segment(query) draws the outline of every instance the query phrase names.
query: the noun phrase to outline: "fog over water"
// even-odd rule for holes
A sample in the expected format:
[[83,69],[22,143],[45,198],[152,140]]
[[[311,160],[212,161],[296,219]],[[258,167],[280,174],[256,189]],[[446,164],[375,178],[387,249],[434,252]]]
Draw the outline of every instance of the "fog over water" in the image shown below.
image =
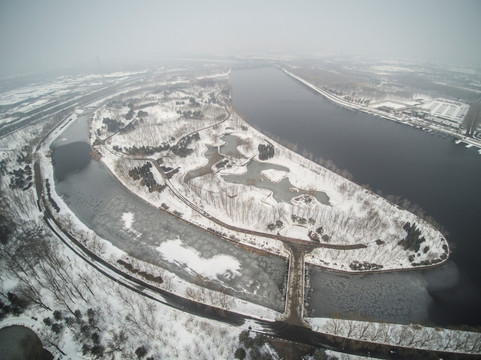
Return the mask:
[[379,0],[357,1],[255,1],[229,2],[217,0],[211,1],[137,1],[115,0],[99,1],[25,0],[0,2],[0,45],[2,49],[0,60],[0,76],[5,77],[16,73],[41,72],[82,66],[86,69],[100,71],[128,63],[152,64],[162,59],[189,56],[224,55],[228,56],[267,55],[311,56],[316,55],[352,55],[388,58],[409,58],[480,66],[481,60],[481,49],[478,45],[481,32],[481,2],[473,0],[461,1],[430,0],[414,1],[383,1]]

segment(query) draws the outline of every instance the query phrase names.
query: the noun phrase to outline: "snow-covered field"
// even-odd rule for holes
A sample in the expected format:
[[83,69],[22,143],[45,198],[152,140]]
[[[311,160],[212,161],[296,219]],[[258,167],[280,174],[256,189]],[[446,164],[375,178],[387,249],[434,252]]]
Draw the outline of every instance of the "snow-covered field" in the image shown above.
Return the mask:
[[[221,82],[202,87],[194,84],[161,94],[145,94],[141,97],[123,100],[123,104],[134,103],[146,113],[133,112],[131,120],[125,119],[129,108],[117,103],[104,106],[97,111],[91,125],[91,139],[105,164],[128,188],[157,207],[164,207],[201,227],[213,229],[227,238],[275,253],[284,255],[281,241],[275,238],[276,234],[312,242],[313,236],[318,238],[320,246],[306,256],[306,261],[312,264],[343,271],[374,271],[412,268],[440,264],[446,260],[449,252],[447,243],[443,236],[427,222],[353,183],[274,142],[249,126],[228,105],[229,99],[223,95]],[[157,184],[166,187],[160,192],[143,185],[145,181],[128,173],[147,164],[151,168],[147,171]],[[260,160],[258,148],[272,143],[273,155],[265,160]],[[278,191],[307,194],[302,197],[284,201],[277,196]],[[126,128],[117,132],[108,130],[104,118],[116,119],[120,127]],[[418,244],[402,246],[402,242],[408,235],[410,231],[418,237]],[[231,150],[229,155],[216,151],[226,141],[235,141],[237,146],[227,145]],[[255,160],[262,174],[250,173],[248,164]],[[330,245],[360,247],[348,250],[332,248]],[[188,150],[188,154],[175,153],[180,144]],[[244,181],[230,182],[232,173],[240,176]],[[249,231],[267,233],[271,237],[253,236]],[[328,202],[315,199],[318,193],[326,194]],[[193,119],[187,115],[199,110],[203,115]],[[285,180],[290,183],[289,189],[282,188]],[[409,232],[407,223],[414,226]],[[236,231],[233,226],[247,231]]]
[[[177,359],[195,358],[204,359],[234,359],[234,352],[240,346],[239,334],[250,326],[256,331],[256,322],[250,322],[238,327],[191,315],[150,299],[124,287],[95,270],[62,243],[45,224],[36,202],[35,185],[23,190],[10,187],[11,180],[14,176],[10,171],[24,165],[18,163],[18,156],[33,152],[26,145],[35,144],[50,128],[42,129],[42,123],[20,130],[0,139],[2,170],[0,180],[2,212],[13,222],[15,229],[8,242],[0,245],[0,293],[2,302],[9,302],[7,294],[11,292],[30,299],[30,304],[18,315],[9,314],[0,319],[0,328],[15,324],[24,325],[33,329],[56,358],[93,359],[102,355],[114,359],[133,359],[141,357]],[[131,257],[100,237],[78,220],[52,187],[50,196],[60,209],[58,219],[89,248],[114,264],[121,258],[140,271],[162,276],[164,289],[223,308],[265,319],[273,320],[281,316],[277,312],[185,282],[173,274]],[[290,171],[285,173],[268,169],[262,173],[268,180],[276,183],[287,177],[296,188],[307,189],[315,178],[318,185],[309,190],[325,191],[329,196],[330,205],[323,205],[317,202],[297,205],[296,217],[308,216],[310,206],[340,211],[352,208],[363,193],[380,208],[380,216],[390,212],[392,207],[383,200],[363,190],[356,190],[355,185],[275,144],[276,156],[268,162],[288,167]],[[164,190],[158,198],[127,175],[131,167],[142,165],[146,160],[133,160],[112,149],[119,136],[115,135],[100,148],[105,163],[132,189],[151,202],[160,206],[166,200],[172,210],[183,211],[183,217],[206,227],[205,219],[182,202],[172,200],[174,194]],[[262,204],[257,209],[275,208],[274,220],[279,214],[288,226],[302,227],[289,221],[291,204],[278,204],[264,192],[251,186],[230,184],[225,188],[220,175],[245,171],[245,159],[229,159],[230,169],[225,168],[200,185],[207,190],[218,185],[217,191],[260,199]],[[240,138],[253,140],[237,147],[242,154],[254,156],[258,143],[265,143],[267,139],[249,127],[236,114],[231,114],[230,121],[200,133],[200,139],[192,145],[197,150],[208,145],[220,144],[219,139],[227,130]],[[341,323],[325,319],[308,319],[314,329],[325,332],[357,337],[386,332],[393,338],[398,333],[404,343],[412,338],[413,326],[406,330],[390,324],[384,332],[385,324],[354,325],[347,321]],[[180,252],[188,263],[206,276],[215,276],[216,271],[229,271],[234,275],[238,269],[236,259],[221,258],[222,269],[191,249],[173,239],[158,247],[158,251],[168,257],[174,252]],[[180,166],[180,170],[171,180],[179,194],[194,195],[181,180],[188,171],[207,164],[203,152],[195,152],[184,159],[163,157],[163,166]],[[479,341],[469,333],[453,332],[427,328],[422,334],[441,334],[444,348],[464,352],[479,351]],[[42,170],[43,180],[49,179],[53,185],[53,175],[49,150],[49,145],[61,132],[66,124],[78,117],[83,111],[78,110],[63,121],[45,142],[37,154]],[[248,244],[286,256],[282,242],[257,236],[237,234],[211,223],[215,229]],[[220,195],[212,195],[213,206],[200,199],[199,204],[226,221],[233,219],[222,214],[226,207]],[[137,220],[134,212],[127,211],[118,213],[122,228],[132,232]],[[219,122],[203,119],[193,126],[186,121],[184,128],[193,130]],[[438,234],[420,222],[420,229],[430,242],[429,234]],[[278,359],[272,348],[266,345],[262,351]],[[223,115],[222,107],[214,105],[212,114]],[[344,354],[329,352],[342,359],[357,359]],[[416,219],[400,211],[399,219]],[[438,335],[425,343],[437,346]],[[332,237],[330,241],[342,244],[342,237]],[[254,223],[253,228],[266,231],[265,226]],[[333,231],[327,221],[323,226],[327,232]],[[157,173],[154,178],[159,182],[166,180]],[[235,221],[244,226],[248,225],[240,217]],[[422,336],[414,337],[414,343],[420,344]],[[150,137],[144,144],[157,145]],[[117,143],[117,147],[135,144]],[[295,175],[293,169],[302,171]]]

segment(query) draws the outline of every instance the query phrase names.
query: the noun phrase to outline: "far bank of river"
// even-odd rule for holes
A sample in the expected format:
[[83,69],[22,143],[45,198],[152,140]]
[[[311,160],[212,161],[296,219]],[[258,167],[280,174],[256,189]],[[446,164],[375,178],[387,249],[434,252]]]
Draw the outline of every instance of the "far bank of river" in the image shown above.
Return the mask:
[[341,108],[275,68],[262,68],[236,71],[231,72],[234,105],[245,116],[250,124],[299,146],[301,152],[305,150],[332,161],[339,167],[352,173],[355,182],[369,185],[385,194],[399,195],[419,205],[447,229],[449,242],[454,249],[450,262],[438,269],[394,274],[342,275],[313,268],[309,270],[311,288],[308,311],[310,316],[328,316],[335,312],[353,312],[380,320],[403,322],[423,322],[444,325],[481,325],[481,269],[478,218],[481,213],[481,191],[478,184],[481,174],[481,159],[476,150],[457,145],[451,138],[425,132],[363,113]]

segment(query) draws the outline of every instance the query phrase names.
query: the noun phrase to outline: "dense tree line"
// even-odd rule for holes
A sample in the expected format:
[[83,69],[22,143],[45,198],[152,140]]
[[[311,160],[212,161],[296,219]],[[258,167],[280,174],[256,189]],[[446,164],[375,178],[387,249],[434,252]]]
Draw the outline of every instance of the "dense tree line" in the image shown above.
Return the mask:
[[8,163],[6,159],[4,159],[0,161],[0,175],[2,176],[6,174],[7,174],[8,170],[7,165]]
[[[161,145],[155,146],[144,146],[144,145],[139,147],[135,146],[135,145],[129,148],[124,148],[123,151],[128,154],[134,156],[138,155],[143,156],[153,155],[153,154],[169,150],[171,146],[167,143],[162,143]],[[122,151],[122,150],[121,146],[116,145],[112,148],[117,151]]]
[[[447,330],[431,327],[423,327],[414,324],[408,325],[393,325],[385,323],[376,323],[358,316],[353,320],[344,320],[336,318],[329,319],[323,327],[317,330],[346,338],[341,343],[346,343],[349,339],[353,339],[371,342],[363,344],[366,350],[377,347],[377,343],[388,344],[405,347],[406,352],[413,352],[413,358],[419,358],[415,355],[415,349],[433,349],[441,351],[448,351],[474,353],[478,353],[481,349],[481,335],[477,332],[466,332]],[[463,358],[462,354],[459,354],[459,358]]]
[[379,270],[383,268],[383,265],[376,264],[374,263],[370,263],[365,261],[361,262],[357,261],[353,261],[349,266],[352,270],[357,271],[375,270]]

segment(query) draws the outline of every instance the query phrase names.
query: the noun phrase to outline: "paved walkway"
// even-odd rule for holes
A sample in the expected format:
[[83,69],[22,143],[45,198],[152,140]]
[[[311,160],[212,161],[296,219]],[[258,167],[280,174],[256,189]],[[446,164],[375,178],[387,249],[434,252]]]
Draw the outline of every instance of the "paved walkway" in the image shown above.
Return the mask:
[[304,288],[305,282],[304,259],[307,249],[300,249],[294,245],[288,247],[290,254],[289,272],[288,281],[288,288],[286,296],[286,311],[283,320],[292,325],[307,326],[307,325],[303,319],[304,303]]

